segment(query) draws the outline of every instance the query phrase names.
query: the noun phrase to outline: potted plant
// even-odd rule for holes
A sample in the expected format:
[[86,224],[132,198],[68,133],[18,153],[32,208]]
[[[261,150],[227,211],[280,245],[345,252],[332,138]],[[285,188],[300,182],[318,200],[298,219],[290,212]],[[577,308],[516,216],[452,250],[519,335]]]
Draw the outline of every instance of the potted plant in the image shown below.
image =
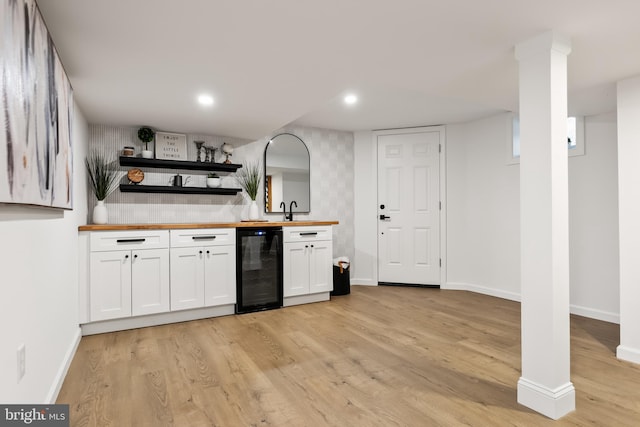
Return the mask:
[[104,201],[116,188],[118,179],[116,170],[110,167],[113,160],[102,154],[94,152],[85,159],[85,163],[89,180],[90,187],[97,200],[97,204],[94,208],[92,218],[92,222],[96,224],[106,224],[108,220],[107,210]]
[[148,149],[148,143],[153,141],[155,136],[155,132],[149,127],[144,126],[139,129],[137,134],[139,139],[144,143],[144,149],[142,152],[142,158],[153,158],[153,152]]
[[220,177],[215,173],[209,173],[207,176],[206,182],[206,186],[210,188],[215,188],[220,187],[221,183],[220,182]]
[[236,172],[236,178],[239,184],[249,197],[251,201],[249,212],[249,220],[255,220],[259,219],[259,210],[256,201],[261,179],[261,167],[259,162],[255,163],[248,163]]

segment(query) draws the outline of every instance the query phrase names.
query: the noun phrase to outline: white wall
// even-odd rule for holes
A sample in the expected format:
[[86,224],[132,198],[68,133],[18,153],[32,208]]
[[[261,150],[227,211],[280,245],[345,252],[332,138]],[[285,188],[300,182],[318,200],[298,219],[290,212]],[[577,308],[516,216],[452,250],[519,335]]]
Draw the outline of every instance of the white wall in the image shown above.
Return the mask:
[[593,317],[613,322],[619,322],[620,295],[619,289],[618,202],[617,165],[617,135],[615,114],[585,117],[585,155],[569,157],[569,221],[570,243],[570,297],[572,313]]
[[511,115],[507,113],[468,123],[447,126],[447,283],[443,288],[472,290],[509,299],[519,299],[520,286],[519,213],[519,165],[506,165],[505,146],[511,132]]
[[[80,338],[77,303],[78,298],[77,227],[85,223],[87,212],[86,176],[83,163],[86,154],[88,126],[78,107],[76,105],[73,132],[74,210],[66,211],[44,208],[34,208],[0,205],[0,234],[3,243],[0,247],[0,269],[2,276],[0,287],[0,320],[2,340],[0,350],[0,403],[50,403],[54,401],[73,353]],[[26,347],[26,375],[19,384],[17,381],[17,347],[23,343]]]
[[[520,300],[519,231],[519,164],[507,165],[506,154],[510,136],[510,115],[506,113],[473,122],[447,126],[447,230],[448,240],[447,263],[448,289],[466,289],[514,300]],[[614,322],[618,321],[619,305],[616,124],[614,114],[585,118],[585,136],[586,156],[569,157],[570,264],[571,309],[574,313]]]
[[354,133],[354,205],[355,223],[354,256],[351,267],[351,284],[372,285],[377,285],[378,281],[377,270],[377,220],[377,155],[372,132],[365,131]]
[[[446,159],[446,205],[447,225],[446,281],[442,289],[464,289],[520,301],[519,165],[507,163],[511,133],[511,114],[505,113],[472,122],[447,126]],[[616,118],[613,114],[585,118],[586,155],[569,157],[570,258],[571,312],[616,323],[619,317],[619,300]],[[355,162],[355,257],[352,263],[352,284],[377,285],[376,154],[371,132],[356,132],[354,136]]]
[[640,265],[638,257],[640,250],[640,188],[640,169],[637,162],[640,157],[640,145],[638,141],[640,137],[640,75],[617,82],[618,145],[619,227],[620,315],[620,344],[617,349],[617,358],[640,364]]

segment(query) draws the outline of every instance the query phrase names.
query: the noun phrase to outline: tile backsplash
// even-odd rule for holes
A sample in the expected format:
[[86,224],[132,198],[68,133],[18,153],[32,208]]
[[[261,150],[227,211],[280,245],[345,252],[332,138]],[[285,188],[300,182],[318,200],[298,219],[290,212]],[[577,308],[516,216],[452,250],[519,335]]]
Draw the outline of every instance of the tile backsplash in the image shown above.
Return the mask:
[[[262,139],[255,141],[209,135],[187,134],[188,160],[195,160],[197,151],[193,140],[204,140],[208,146],[220,147],[224,141],[235,146],[231,162],[242,164],[248,161],[263,161],[264,150],[270,137],[283,132],[295,134],[305,142],[311,154],[311,212],[307,214],[295,214],[293,219],[328,220],[338,220],[341,224],[334,227],[334,256],[348,255],[353,260],[354,248],[353,204],[354,196],[354,139],[352,133],[332,130],[302,127],[287,127],[276,131]],[[181,223],[238,221],[246,218],[248,214],[249,199],[242,193],[234,196],[216,195],[125,193],[116,190],[106,200],[110,224],[155,223]],[[117,158],[124,146],[134,146],[138,155],[143,146],[137,137],[137,127],[120,127],[104,125],[91,125],[89,129],[89,148]],[[171,176],[179,172],[184,178],[189,177],[188,186],[205,186],[206,173],[202,172],[143,168],[145,175],[143,185],[168,185]],[[233,175],[221,173],[222,187],[239,187]],[[282,218],[282,213],[261,213],[264,219],[278,220]],[[257,202],[263,211],[263,192],[261,188]],[[219,163],[225,158],[218,152],[215,158]],[[123,176],[130,167],[119,167]],[[90,213],[95,200],[90,197],[89,208]],[[123,183],[127,182],[124,176]]]

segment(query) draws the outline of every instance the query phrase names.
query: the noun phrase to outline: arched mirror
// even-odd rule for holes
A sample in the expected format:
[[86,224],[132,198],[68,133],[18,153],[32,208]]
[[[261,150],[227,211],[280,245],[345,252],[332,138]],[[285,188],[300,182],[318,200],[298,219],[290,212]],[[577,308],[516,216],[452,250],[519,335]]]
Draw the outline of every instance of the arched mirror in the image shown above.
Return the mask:
[[265,191],[265,212],[282,212],[281,203],[284,202],[288,213],[292,201],[296,202],[297,206],[293,206],[293,212],[300,213],[310,213],[310,159],[309,152],[304,142],[293,134],[284,133],[275,136],[266,144],[264,161],[265,169],[264,185]]

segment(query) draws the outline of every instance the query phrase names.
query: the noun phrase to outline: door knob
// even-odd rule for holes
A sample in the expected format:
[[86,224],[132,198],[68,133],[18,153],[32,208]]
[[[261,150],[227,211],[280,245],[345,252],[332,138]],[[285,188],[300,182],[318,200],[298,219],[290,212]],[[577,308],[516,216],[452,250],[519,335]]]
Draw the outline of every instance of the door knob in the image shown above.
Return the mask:
[[379,217],[380,220],[383,220],[390,219],[390,216],[388,216],[381,214]]

